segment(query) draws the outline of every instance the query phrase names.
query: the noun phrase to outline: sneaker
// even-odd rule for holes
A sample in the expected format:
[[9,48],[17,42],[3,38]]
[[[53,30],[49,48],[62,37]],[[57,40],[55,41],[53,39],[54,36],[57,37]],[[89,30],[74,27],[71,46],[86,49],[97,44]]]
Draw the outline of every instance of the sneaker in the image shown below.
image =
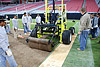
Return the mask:
[[100,43],[100,41],[97,41],[97,43]]
[[22,65],[17,65],[17,67],[22,67]]
[[91,38],[91,40],[97,39],[95,38]]

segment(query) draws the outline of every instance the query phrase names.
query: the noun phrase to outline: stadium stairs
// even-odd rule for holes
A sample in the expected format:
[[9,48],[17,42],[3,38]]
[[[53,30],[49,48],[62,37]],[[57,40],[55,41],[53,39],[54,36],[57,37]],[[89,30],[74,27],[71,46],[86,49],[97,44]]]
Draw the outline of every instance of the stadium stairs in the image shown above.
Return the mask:
[[82,8],[86,8],[85,7],[86,0],[84,0],[82,7]]
[[98,11],[99,14],[100,12],[100,0],[95,0],[99,8]]

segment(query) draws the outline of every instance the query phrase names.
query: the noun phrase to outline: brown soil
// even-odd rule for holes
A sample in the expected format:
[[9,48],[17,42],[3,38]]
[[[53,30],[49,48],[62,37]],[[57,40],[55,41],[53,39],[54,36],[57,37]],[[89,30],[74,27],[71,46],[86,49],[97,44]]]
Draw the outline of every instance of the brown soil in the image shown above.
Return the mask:
[[[26,38],[22,39],[14,39],[13,35],[13,31],[11,35],[10,33],[8,36],[9,38],[9,42],[11,46],[11,49],[15,58],[15,59],[18,64],[23,66],[24,67],[38,67],[45,59],[49,54],[51,52],[41,51],[43,50],[34,49],[30,48],[25,41],[28,36],[25,36],[23,32],[24,31],[20,31],[17,33],[21,32],[21,34]],[[9,65],[7,66],[9,67]]]

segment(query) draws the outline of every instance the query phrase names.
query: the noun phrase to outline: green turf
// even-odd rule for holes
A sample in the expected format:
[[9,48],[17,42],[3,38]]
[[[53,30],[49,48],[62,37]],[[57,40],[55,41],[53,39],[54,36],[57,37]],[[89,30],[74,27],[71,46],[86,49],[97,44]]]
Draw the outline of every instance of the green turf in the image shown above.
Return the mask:
[[95,43],[98,41],[99,41],[100,38],[93,40],[91,40],[92,49],[94,58],[95,67],[100,67],[100,44]]
[[[22,20],[20,19],[18,19],[18,28],[23,29]],[[11,24],[10,22],[10,28],[12,28],[13,27],[12,20],[10,20]],[[31,29],[33,29],[35,25],[33,24],[31,25]],[[34,18],[32,23],[36,23],[35,22],[35,19]]]
[[[89,50],[91,49],[85,49],[87,50],[83,52],[79,52],[75,49],[80,46],[79,45],[78,37],[77,37],[70,52],[63,65],[63,67],[82,67],[83,64],[83,67],[91,67],[86,65],[89,63],[88,57],[89,58],[88,54],[89,56]],[[100,57],[100,44],[97,44],[96,41],[100,40],[98,39],[94,40],[91,40],[92,49],[94,61],[95,67],[100,67],[100,59],[99,61]],[[69,30],[69,27],[75,25],[73,24],[78,24],[79,20],[75,20],[75,22],[72,22],[72,20],[68,20],[67,27]],[[18,22],[19,22],[19,26],[22,30],[23,28],[22,21],[20,18]],[[78,31],[78,27],[80,26],[77,26],[79,25],[75,26],[75,30],[76,28],[75,32],[77,33]],[[31,29],[33,29],[35,25],[31,25]],[[12,22],[10,24],[12,29],[13,24],[12,26]],[[35,19],[33,19],[33,23],[35,23]],[[87,47],[88,48],[90,45],[87,46]],[[12,21],[11,19],[10,21]]]
[[78,36],[75,41],[69,54],[67,58],[66,58],[64,63],[62,67],[94,67],[93,63],[94,65],[93,60],[93,56],[90,54],[92,54],[90,44],[88,44],[86,50],[84,51],[80,51],[76,50],[79,46],[78,40]]
[[[94,63],[92,53],[91,45],[91,41],[88,37],[88,44],[85,51],[78,51],[77,48],[79,48],[79,38],[78,40],[79,36],[77,36],[73,45],[71,49],[71,50],[66,58],[64,63],[62,67],[94,67]],[[78,33],[78,29],[79,25],[78,22],[76,26],[75,24],[76,33]]]
[[75,20],[75,22],[72,22],[72,20],[68,20],[67,25],[67,27],[68,29],[73,26],[78,22],[79,22],[79,20]]
[[[85,60],[88,60],[89,59],[89,55],[90,52],[88,50],[92,51],[91,50],[89,47],[90,46],[92,46],[93,57],[94,61],[94,66],[96,67],[100,67],[100,59],[99,61],[100,57],[100,44],[95,43],[98,41],[99,41],[100,38],[99,38],[95,40],[89,40],[91,41],[91,45],[87,45],[87,47],[85,51],[86,52],[83,52],[81,53],[76,50],[77,47],[79,47],[79,44],[78,37],[77,37],[70,52],[63,65],[63,67],[64,67],[92,67],[88,65],[88,66],[86,65],[90,63],[91,62]],[[78,28],[79,26],[77,26],[79,25],[75,26],[76,31],[75,29],[76,33],[78,33]],[[85,54],[87,56],[82,56]],[[84,57],[85,61],[83,60]],[[91,60],[91,55],[90,58]],[[92,63],[91,65],[93,66]],[[79,22],[78,20],[77,22]],[[88,51],[89,53],[87,53]],[[71,20],[70,19],[70,21],[71,21]],[[81,60],[80,61],[80,59],[81,59]],[[92,59],[92,61],[93,61],[93,60]]]

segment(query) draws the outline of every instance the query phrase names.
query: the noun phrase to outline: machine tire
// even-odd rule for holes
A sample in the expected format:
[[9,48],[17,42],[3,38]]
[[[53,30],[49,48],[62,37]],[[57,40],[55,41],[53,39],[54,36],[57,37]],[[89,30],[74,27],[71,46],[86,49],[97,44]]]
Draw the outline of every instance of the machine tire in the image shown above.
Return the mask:
[[70,44],[72,40],[72,35],[70,30],[64,30],[62,34],[62,42],[65,44]]
[[30,36],[32,37],[36,37],[36,28],[34,28],[31,33]]
[[71,32],[73,36],[75,32],[75,28],[74,27],[70,27],[69,29]]

